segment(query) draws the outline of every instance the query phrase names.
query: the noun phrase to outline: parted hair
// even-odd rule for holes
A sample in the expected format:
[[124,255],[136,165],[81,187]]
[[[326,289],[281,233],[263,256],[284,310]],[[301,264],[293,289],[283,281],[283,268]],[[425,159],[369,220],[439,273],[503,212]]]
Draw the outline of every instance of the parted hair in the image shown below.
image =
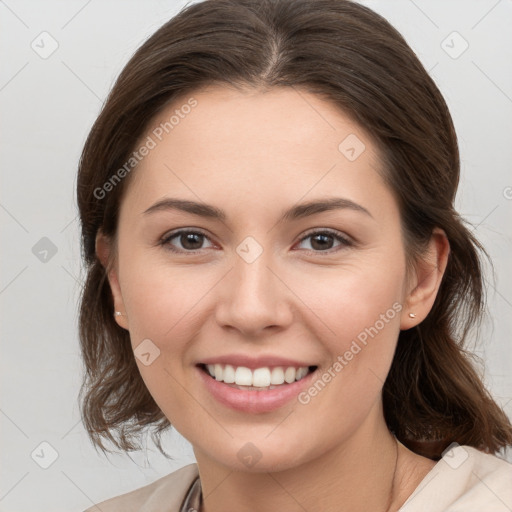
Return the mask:
[[[84,371],[79,398],[83,422],[94,445],[106,452],[105,440],[123,451],[139,450],[141,433],[149,432],[162,454],[161,435],[170,425],[145,386],[135,361],[128,332],[117,325],[113,316],[114,306],[106,271],[95,253],[95,240],[99,230],[115,241],[120,204],[131,176],[112,182],[149,128],[153,119],[169,104],[209,85],[258,88],[291,87],[318,95],[336,105],[375,138],[381,158],[382,174],[398,202],[408,261],[417,261],[436,227],[445,231],[451,248],[444,276],[431,312],[418,326],[400,332],[392,365],[382,391],[384,413],[388,427],[404,445],[419,454],[438,460],[445,448],[455,441],[493,454],[512,444],[512,424],[484,386],[478,359],[468,348],[468,341],[477,330],[486,309],[483,270],[484,249],[453,207],[460,171],[458,143],[452,119],[442,94],[404,38],[389,22],[369,8],[348,0],[208,0],[188,5],[147,39],[126,64],[109,94],[83,148],[78,170],[77,197],[81,223],[82,251],[86,275],[80,303],[79,334]],[[104,183],[116,184],[105,193]]]

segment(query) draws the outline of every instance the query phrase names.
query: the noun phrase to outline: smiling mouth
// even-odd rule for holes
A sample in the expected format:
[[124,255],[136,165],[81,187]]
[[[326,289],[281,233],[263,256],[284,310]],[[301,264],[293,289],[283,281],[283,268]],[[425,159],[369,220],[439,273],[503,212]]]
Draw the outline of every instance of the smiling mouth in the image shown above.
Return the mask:
[[219,364],[211,365],[201,364],[196,365],[211,378],[228,386],[239,390],[265,391],[287,386],[304,378],[311,373],[315,371],[318,367],[314,365],[306,367],[264,367],[253,370],[243,366],[237,367],[230,365],[223,365]]

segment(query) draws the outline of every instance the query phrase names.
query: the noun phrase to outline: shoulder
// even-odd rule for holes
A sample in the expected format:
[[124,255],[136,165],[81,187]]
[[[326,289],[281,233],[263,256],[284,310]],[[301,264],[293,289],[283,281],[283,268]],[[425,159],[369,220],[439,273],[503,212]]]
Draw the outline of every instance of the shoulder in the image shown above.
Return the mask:
[[193,463],[183,467],[161,478],[150,484],[125,494],[108,499],[89,508],[85,512],[125,512],[178,512],[187,492],[199,474],[197,464]]
[[446,453],[443,457],[425,477],[401,508],[399,512],[480,512],[484,510],[488,512],[510,512],[512,508],[512,464],[497,456],[483,452],[467,445],[456,445]]

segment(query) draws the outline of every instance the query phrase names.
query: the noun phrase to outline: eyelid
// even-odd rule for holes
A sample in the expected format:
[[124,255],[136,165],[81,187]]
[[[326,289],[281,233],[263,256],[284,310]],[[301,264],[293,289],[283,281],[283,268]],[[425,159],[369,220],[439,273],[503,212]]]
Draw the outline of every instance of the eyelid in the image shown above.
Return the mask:
[[300,235],[298,241],[302,241],[305,238],[314,234],[328,234],[339,238],[343,240],[348,243],[354,244],[357,242],[353,238],[345,233],[332,228],[313,228],[308,230],[304,233]]

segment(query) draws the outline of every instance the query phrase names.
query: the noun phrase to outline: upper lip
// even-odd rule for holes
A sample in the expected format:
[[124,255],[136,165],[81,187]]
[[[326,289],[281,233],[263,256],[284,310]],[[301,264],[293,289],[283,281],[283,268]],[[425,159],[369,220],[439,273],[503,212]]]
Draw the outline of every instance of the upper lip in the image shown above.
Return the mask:
[[309,362],[304,362],[272,355],[264,355],[256,357],[242,354],[231,354],[227,355],[211,357],[200,361],[198,364],[203,364],[207,365],[212,364],[231,365],[235,367],[246,367],[250,369],[255,369],[265,367],[296,367],[294,368],[314,366]]

